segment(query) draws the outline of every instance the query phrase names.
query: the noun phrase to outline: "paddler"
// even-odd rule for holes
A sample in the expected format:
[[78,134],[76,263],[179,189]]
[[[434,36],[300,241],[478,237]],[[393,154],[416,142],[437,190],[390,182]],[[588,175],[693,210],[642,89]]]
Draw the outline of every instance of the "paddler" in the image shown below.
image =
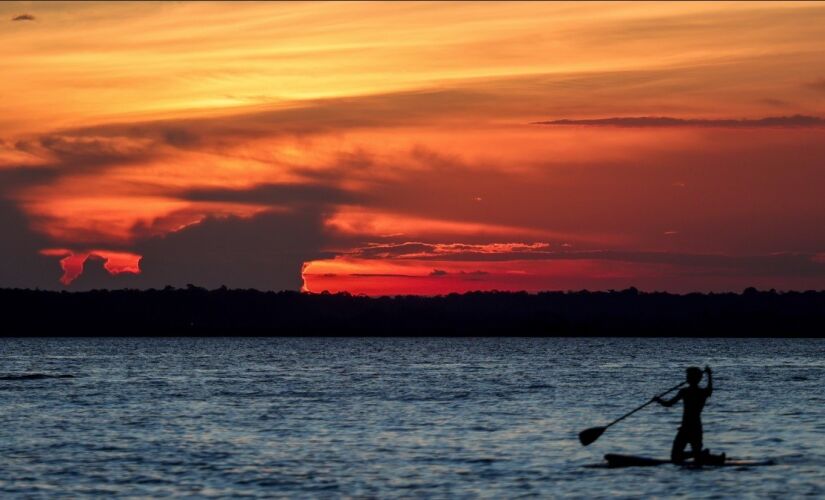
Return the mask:
[[[673,442],[671,454],[671,461],[678,464],[683,463],[686,457],[685,450],[687,444],[691,444],[691,450],[694,457],[694,463],[701,464],[711,457],[708,450],[703,452],[703,431],[701,419],[701,413],[707,400],[711,396],[713,388],[712,379],[712,369],[707,365],[704,370],[707,375],[707,384],[705,388],[698,387],[704,372],[699,368],[694,366],[686,369],[686,380],[689,387],[681,389],[672,399],[653,398],[665,407],[670,407],[683,400],[683,415],[681,425]],[[714,458],[724,460],[724,454]]]

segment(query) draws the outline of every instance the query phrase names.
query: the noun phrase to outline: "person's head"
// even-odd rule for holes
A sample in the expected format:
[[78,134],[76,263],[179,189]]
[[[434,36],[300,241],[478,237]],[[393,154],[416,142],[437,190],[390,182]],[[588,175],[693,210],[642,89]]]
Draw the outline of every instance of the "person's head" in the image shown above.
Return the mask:
[[702,371],[700,368],[693,366],[686,368],[686,380],[690,386],[694,386],[698,385],[702,378]]

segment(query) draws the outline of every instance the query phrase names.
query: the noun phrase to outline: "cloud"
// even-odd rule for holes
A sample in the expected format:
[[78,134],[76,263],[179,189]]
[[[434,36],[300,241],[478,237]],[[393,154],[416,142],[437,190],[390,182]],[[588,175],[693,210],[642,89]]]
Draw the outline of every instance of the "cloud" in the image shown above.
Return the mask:
[[820,79],[809,82],[805,86],[813,90],[821,92],[825,92],[825,78]]
[[36,167],[0,168],[0,196],[4,196],[8,197],[17,194],[21,189],[42,184],[47,183],[55,179],[60,174],[56,169],[49,167]]
[[[183,287],[192,284],[212,289],[225,285],[231,288],[269,290],[300,290],[303,285],[302,269],[305,263],[312,260],[329,258],[334,255],[324,250],[330,239],[323,224],[325,214],[322,208],[305,206],[288,210],[264,212],[248,218],[234,216],[222,217],[208,217],[200,222],[168,234],[149,237],[136,243],[130,250],[141,256],[139,264],[140,274],[134,274],[129,270],[113,275],[111,252],[94,251],[73,254],[81,259],[73,264],[82,265],[82,272],[69,286],[71,290],[134,288],[162,288],[166,286]],[[50,278],[53,287],[57,282],[58,272],[54,272]],[[62,254],[54,253],[57,257],[71,255],[71,250]],[[79,268],[74,270],[75,276],[80,272]]]
[[[404,127],[443,124],[483,124],[488,121],[550,113],[558,115],[579,112],[619,113],[623,108],[612,106],[613,100],[595,105],[591,93],[581,90],[596,89],[605,92],[630,92],[642,113],[652,111],[657,107],[640,101],[651,98],[649,87],[661,81],[670,81],[683,72],[672,70],[647,70],[565,75],[539,73],[514,77],[467,80],[453,88],[432,88],[367,95],[293,101],[287,107],[282,104],[248,106],[222,115],[149,120],[129,123],[115,122],[57,131],[50,135],[100,140],[105,137],[147,140],[146,153],[165,147],[203,151],[224,149],[229,145],[264,137],[321,135],[356,129]],[[775,117],[753,120],[690,120],[647,116],[639,118],[609,118],[601,120],[558,120],[536,123],[562,125],[666,126],[787,126],[813,126],[803,121],[819,118],[801,116]],[[719,67],[712,65],[692,67],[688,73],[704,74]],[[675,106],[667,106],[668,110],[681,109]],[[633,124],[628,121],[639,120],[643,123]],[[781,123],[771,125],[772,119]]]
[[61,273],[60,267],[57,260],[41,255],[39,252],[47,242],[29,228],[29,222],[24,215],[12,202],[0,199],[0,227],[3,233],[0,239],[0,287],[39,288],[55,288],[58,284],[58,279]]
[[[820,130],[775,132],[767,124],[806,126],[823,119],[803,116],[739,120],[692,120],[650,117],[637,119],[672,120],[677,127],[736,122],[739,127],[758,128],[742,147],[675,141],[663,151],[617,147],[618,154],[605,160],[591,152],[609,149],[582,147],[581,159],[571,161],[551,148],[530,150],[531,155],[497,158],[499,150],[485,144],[507,133],[465,139],[458,132],[449,147],[423,134],[392,150],[365,134],[338,157],[313,164],[324,153],[307,148],[305,173],[289,165],[255,164],[255,168],[279,173],[276,179],[309,178],[310,184],[270,183],[247,189],[189,188],[204,171],[200,165],[218,157],[202,155],[226,144],[242,145],[256,137],[335,132],[361,127],[429,126],[457,109],[477,107],[485,93],[454,90],[388,94],[377,96],[309,101],[292,108],[251,110],[232,115],[99,126],[51,133],[18,142],[15,148],[43,159],[44,165],[0,173],[0,190],[60,198],[65,207],[81,206],[85,194],[121,196],[126,205],[132,193],[115,192],[132,180],[111,182],[114,191],[100,189],[93,172],[132,163],[138,167],[119,170],[112,175],[132,175],[146,161],[148,171],[160,171],[152,194],[191,203],[175,205],[175,214],[151,213],[139,220],[149,229],[133,234],[138,239],[152,238],[222,209],[221,204],[304,207],[357,203],[365,211],[426,220],[505,228],[507,233],[491,233],[486,229],[464,233],[431,225],[374,232],[368,227],[350,242],[364,258],[387,257],[458,260],[577,259],[585,254],[548,257],[552,249],[467,247],[447,243],[436,247],[404,240],[486,242],[531,239],[575,242],[577,248],[615,248],[612,235],[626,236],[628,248],[658,248],[649,243],[671,227],[679,227],[683,251],[766,252],[781,249],[805,251],[820,249],[820,205],[809,201],[821,192],[821,147],[805,142]],[[104,240],[94,231],[112,227],[104,220],[88,224],[89,230],[57,220],[52,224],[45,216],[62,216],[57,209],[42,215],[29,206],[31,220],[40,216],[40,226],[64,224],[70,229],[55,234],[72,236],[59,244],[93,247]],[[503,145],[501,151],[517,151],[533,136],[546,143],[546,130],[538,128]],[[79,176],[50,190],[27,190],[29,186],[50,182],[58,175]],[[780,210],[762,200],[777,193],[792,206]],[[689,188],[675,195],[660,188],[683,180]],[[405,247],[363,246],[365,241],[387,241],[391,238]],[[231,156],[264,151],[250,146],[224,152]],[[804,232],[786,223],[789,215],[809,230]],[[152,227],[153,220],[178,218],[162,227]],[[238,226],[244,219],[209,218]],[[191,165],[192,177],[174,177]],[[362,190],[363,194],[337,187],[337,183]],[[235,213],[251,213],[255,208],[240,207]],[[759,225],[740,223],[753,218],[761,220]],[[274,150],[282,145],[276,141],[264,144]],[[471,122],[477,111],[459,117]],[[589,134],[566,130],[555,133],[564,134]],[[777,192],[777,182],[790,185]],[[229,181],[235,170],[225,169]],[[615,259],[612,254],[592,258]],[[178,152],[190,149],[199,156]],[[667,108],[665,114],[683,112]],[[481,195],[485,203],[472,202]],[[129,245],[125,240],[111,245]]]
[[435,269],[429,273],[429,276],[435,277],[440,276],[445,276],[449,273],[447,271],[439,269]]
[[105,268],[106,259],[95,254],[91,254],[84,260],[82,268],[82,273],[69,285],[69,289],[73,291],[81,291],[97,289],[109,289],[126,288],[125,284],[129,282],[132,276],[124,275],[120,278],[108,272]]
[[259,185],[250,189],[226,189],[222,188],[189,190],[179,193],[178,197],[191,201],[240,203],[244,204],[275,205],[296,205],[313,204],[317,205],[351,203],[360,200],[356,194],[331,186],[319,184],[271,183]]
[[[17,148],[46,160],[56,176],[74,175],[169,157],[177,150],[226,153],[233,147],[258,139],[301,138],[368,128],[379,129],[447,124],[481,124],[492,116],[502,119],[538,113],[566,113],[581,109],[587,112],[593,111],[581,101],[575,109],[564,104],[570,100],[560,97],[537,110],[533,104],[550,89],[556,92],[587,85],[610,86],[631,76],[625,73],[569,78],[541,74],[524,77],[467,82],[460,88],[395,92],[373,95],[296,101],[290,106],[251,106],[232,113],[216,116],[164,119],[127,123],[105,123],[81,128],[65,129],[18,141]],[[633,127],[729,127],[752,128],[825,126],[825,119],[810,116],[796,115],[742,120],[684,119],[654,116],[576,120],[570,119],[534,122],[538,124]],[[342,165],[337,169],[314,170],[294,165],[294,173],[326,181],[352,168],[368,170],[374,160],[368,152],[360,151],[350,159],[351,165]],[[670,73],[640,72],[638,78],[663,78]],[[435,158],[418,158],[422,162],[431,163]]]
[[32,15],[28,14],[21,14],[11,19],[11,21],[34,21],[35,19],[36,18]]
[[143,256],[140,263],[141,274],[131,279],[132,285],[142,288],[158,288],[168,285],[181,287],[191,283],[209,288],[225,285],[232,288],[255,288],[263,290],[300,289],[303,284],[302,269],[305,262],[332,256],[323,250],[328,239],[323,226],[324,212],[318,208],[301,208],[286,212],[267,212],[249,218],[231,217],[220,218],[210,217],[176,232],[142,241],[135,246],[135,252]]
[[353,273],[348,276],[359,278],[405,278],[418,279],[427,277],[428,276],[418,275],[401,274],[391,273]]
[[[53,180],[63,177],[100,172],[126,165],[141,165],[156,159],[168,159],[172,156],[178,162],[180,152],[235,154],[231,148],[260,139],[300,138],[340,133],[355,129],[405,127],[424,124],[429,125],[469,113],[477,113],[477,107],[491,97],[483,92],[465,89],[430,89],[363,96],[296,101],[290,106],[252,106],[233,113],[216,116],[163,119],[124,123],[118,122],[104,123],[83,127],[62,129],[23,138],[14,143],[14,149],[39,161],[41,167],[50,171]],[[356,152],[347,165],[342,163],[336,172],[370,162],[367,155]],[[295,171],[300,175],[328,180],[330,175],[296,166]]]
[[492,96],[483,92],[467,89],[429,89],[425,90],[388,93],[365,96],[333,98],[298,101],[289,107],[277,106],[254,106],[232,114],[206,117],[165,119],[131,123],[111,123],[60,131],[58,135],[84,137],[128,137],[134,139],[147,139],[158,145],[167,145],[183,149],[194,148],[201,150],[209,148],[220,148],[228,144],[263,137],[272,138],[280,136],[302,136],[337,132],[359,128],[379,128],[408,126],[416,124],[430,124],[435,120],[454,117],[458,113],[473,113],[479,105]]
[[711,269],[720,274],[728,274],[759,276],[796,276],[800,277],[825,276],[825,268],[818,253],[779,253],[763,255],[728,255],[626,250],[553,250],[549,243],[505,243],[485,245],[451,244],[431,244],[411,242],[398,244],[370,245],[351,253],[347,256],[362,259],[390,259],[447,262],[481,262],[528,261],[545,260],[549,261],[574,260],[616,261],[646,264],[663,264],[685,269]]
[[84,135],[77,132],[56,134],[45,134],[37,137],[22,139],[14,143],[13,151],[22,156],[17,161],[5,163],[0,171],[1,190],[12,191],[7,181],[19,188],[53,183],[64,177],[102,172],[113,167],[132,164],[137,165],[162,156],[163,152],[152,143],[144,139],[119,136],[112,137]]
[[155,145],[146,139],[123,136],[92,135],[79,132],[45,134],[34,138],[18,140],[15,144],[15,149],[59,166],[89,169],[121,162],[145,160],[157,155]]
[[550,245],[546,243],[509,243],[475,244],[454,243],[448,244],[413,242],[403,242],[405,243],[373,244],[357,249],[349,254],[350,257],[371,259],[408,259],[467,260],[463,256],[483,256],[476,260],[515,260],[514,256],[525,254],[533,256],[547,253],[550,249]]
[[647,116],[639,117],[616,117],[597,119],[564,119],[536,122],[532,124],[545,125],[568,126],[594,126],[627,127],[635,128],[640,127],[710,127],[733,128],[785,128],[820,127],[825,126],[825,119],[819,117],[803,115],[794,115],[790,116],[767,117],[755,119],[683,119],[679,118]]

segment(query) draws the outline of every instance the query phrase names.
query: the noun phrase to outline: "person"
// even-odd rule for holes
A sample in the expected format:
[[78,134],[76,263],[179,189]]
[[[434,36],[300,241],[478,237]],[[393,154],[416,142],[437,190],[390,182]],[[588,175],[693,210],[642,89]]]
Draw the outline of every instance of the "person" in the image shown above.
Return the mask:
[[[712,457],[708,451],[703,451],[703,431],[701,419],[701,413],[707,400],[713,392],[712,371],[708,365],[703,371],[707,376],[707,384],[705,388],[698,387],[704,373],[700,368],[694,366],[686,369],[686,380],[689,386],[680,390],[674,398],[668,400],[657,397],[653,399],[665,407],[670,407],[681,400],[684,404],[682,422],[673,443],[671,454],[671,461],[678,464],[683,463],[686,457],[685,451],[686,445],[690,444],[695,464],[701,464]],[[713,458],[724,460],[724,454]]]

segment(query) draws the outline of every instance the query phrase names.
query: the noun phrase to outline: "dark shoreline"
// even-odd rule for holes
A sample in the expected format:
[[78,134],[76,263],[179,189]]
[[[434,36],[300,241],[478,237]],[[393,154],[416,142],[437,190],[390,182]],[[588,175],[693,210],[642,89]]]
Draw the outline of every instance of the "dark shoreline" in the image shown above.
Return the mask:
[[345,294],[315,294],[224,289],[208,290],[196,287],[178,289],[168,288],[161,290],[130,290],[71,292],[10,289],[0,289],[0,327],[3,336],[205,336],[235,335],[250,336],[464,336],[658,337],[822,337],[825,330],[825,291],[785,292],[746,290],[742,293],[691,294],[647,293],[634,290],[599,292],[474,292],[431,297],[415,296],[367,297]]

